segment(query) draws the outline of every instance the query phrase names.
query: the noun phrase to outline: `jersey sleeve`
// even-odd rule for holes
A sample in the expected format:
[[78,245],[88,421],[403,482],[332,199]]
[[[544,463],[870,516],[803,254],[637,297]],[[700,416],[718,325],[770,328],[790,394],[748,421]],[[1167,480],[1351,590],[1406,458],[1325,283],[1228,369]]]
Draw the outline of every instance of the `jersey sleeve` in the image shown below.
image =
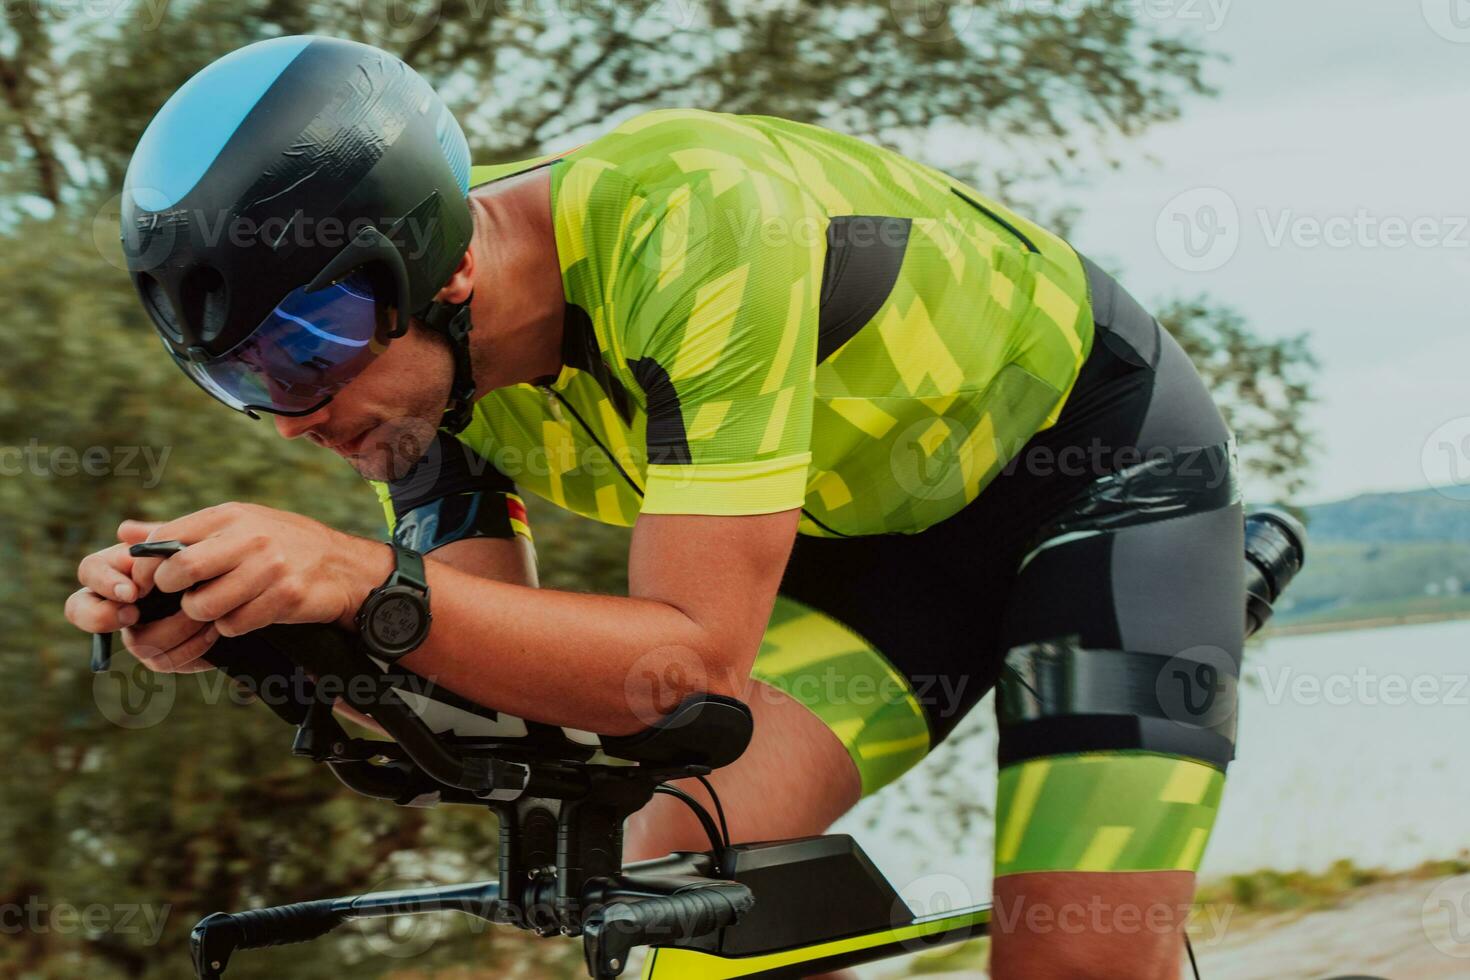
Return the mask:
[[393,542],[425,554],[452,542],[476,538],[532,538],[524,504],[512,481],[473,449],[441,430],[429,450],[402,479],[390,482],[372,481],[383,508]]
[[731,167],[699,170],[701,150],[689,150],[681,165],[696,170],[670,191],[649,193],[634,220],[624,263],[620,317],[624,319],[626,365],[646,398],[648,467],[643,513],[740,515],[778,512],[802,506],[809,461],[825,220],[796,185],[777,176]]

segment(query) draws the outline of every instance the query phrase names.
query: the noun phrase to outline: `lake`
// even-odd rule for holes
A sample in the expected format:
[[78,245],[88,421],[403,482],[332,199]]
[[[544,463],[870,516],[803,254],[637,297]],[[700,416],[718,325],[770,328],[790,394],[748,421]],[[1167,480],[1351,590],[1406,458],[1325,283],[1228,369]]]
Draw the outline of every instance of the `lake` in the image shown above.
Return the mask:
[[[1260,868],[1319,870],[1342,857],[1364,866],[1409,867],[1428,859],[1451,857],[1470,846],[1470,637],[1470,620],[1276,638],[1249,648],[1242,691],[1238,755],[1230,770],[1221,815],[1203,861],[1203,878]],[[961,842],[941,821],[909,814],[881,796],[862,805],[832,829],[853,834],[911,903],[924,911],[958,907],[989,899],[990,840],[988,827],[977,839]],[[973,798],[989,805],[994,799],[993,738],[977,739]],[[920,795],[927,781],[956,775],[939,776],[941,760],[932,759],[884,793]],[[966,721],[965,729],[993,729],[991,699],[987,698]],[[921,842],[896,839],[906,830]]]

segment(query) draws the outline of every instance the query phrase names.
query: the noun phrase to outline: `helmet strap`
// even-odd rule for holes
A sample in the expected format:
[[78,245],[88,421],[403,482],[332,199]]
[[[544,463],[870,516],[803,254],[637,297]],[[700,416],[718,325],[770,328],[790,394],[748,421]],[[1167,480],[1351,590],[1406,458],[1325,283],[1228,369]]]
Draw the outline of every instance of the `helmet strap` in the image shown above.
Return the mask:
[[454,375],[449,398],[440,427],[456,435],[468,426],[472,416],[476,386],[473,376],[469,342],[469,335],[472,329],[470,310],[472,295],[461,303],[434,302],[421,314],[421,319],[428,328],[443,335],[449,342],[454,359]]

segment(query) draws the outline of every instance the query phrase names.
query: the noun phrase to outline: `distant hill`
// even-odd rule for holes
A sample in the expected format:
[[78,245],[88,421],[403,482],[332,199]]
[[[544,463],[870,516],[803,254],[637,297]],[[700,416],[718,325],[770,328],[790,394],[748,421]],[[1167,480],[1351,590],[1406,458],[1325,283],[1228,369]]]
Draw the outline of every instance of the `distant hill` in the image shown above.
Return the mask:
[[1306,508],[1309,541],[1307,565],[1277,610],[1276,625],[1321,627],[1372,620],[1412,617],[1431,618],[1470,615],[1470,501],[1452,499],[1434,490],[1370,494]]
[[1470,543],[1470,501],[1451,499],[1435,489],[1410,492],[1367,494],[1345,500],[1313,506],[1306,509],[1313,539],[1328,542],[1389,543],[1404,542]]

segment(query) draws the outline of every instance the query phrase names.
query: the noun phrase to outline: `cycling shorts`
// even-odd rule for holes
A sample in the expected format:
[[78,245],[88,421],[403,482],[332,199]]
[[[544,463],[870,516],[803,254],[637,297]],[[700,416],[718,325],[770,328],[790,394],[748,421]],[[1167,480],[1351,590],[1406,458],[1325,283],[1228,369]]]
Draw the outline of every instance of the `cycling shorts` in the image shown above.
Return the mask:
[[849,750],[868,794],[903,774],[944,738],[987,692],[1001,683],[996,874],[1043,870],[1195,870],[1217,810],[1234,733],[1233,699],[1227,717],[1188,726],[1162,712],[1145,684],[1165,664],[1206,662],[1232,694],[1243,642],[1243,522],[1229,429],[1183,349],[1125,290],[1090,262],[1086,262],[1097,341],[1055,425],[1035,435],[984,491],[958,514],[919,533],[843,538],[798,537],[754,676],[788,693],[820,717]]

